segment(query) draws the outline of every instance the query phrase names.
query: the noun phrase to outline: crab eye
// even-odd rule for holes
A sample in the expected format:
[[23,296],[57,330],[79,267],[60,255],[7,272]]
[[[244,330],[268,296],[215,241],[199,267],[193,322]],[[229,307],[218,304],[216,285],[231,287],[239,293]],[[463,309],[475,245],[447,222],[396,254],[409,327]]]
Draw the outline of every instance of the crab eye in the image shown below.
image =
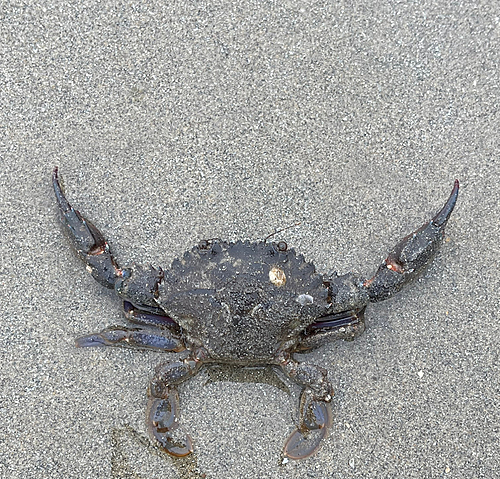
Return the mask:
[[277,247],[279,251],[284,252],[287,250],[287,243],[283,241],[281,241],[277,243]]
[[205,240],[201,240],[198,245],[198,248],[201,249],[208,249],[210,245],[209,241]]

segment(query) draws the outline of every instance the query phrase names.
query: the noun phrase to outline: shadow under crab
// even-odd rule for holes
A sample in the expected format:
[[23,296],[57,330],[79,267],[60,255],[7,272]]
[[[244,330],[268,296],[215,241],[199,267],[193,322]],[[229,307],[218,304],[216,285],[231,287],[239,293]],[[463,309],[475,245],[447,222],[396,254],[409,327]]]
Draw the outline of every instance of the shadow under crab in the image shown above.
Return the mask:
[[110,327],[101,332],[76,339],[77,347],[116,346],[179,353],[176,360],[158,366],[148,389],[147,423],[150,436],[164,451],[175,456],[185,456],[193,451],[192,441],[180,423],[179,400],[177,385],[196,374],[205,363],[220,363],[244,366],[269,365],[279,368],[302,388],[299,407],[299,423],[285,443],[284,455],[293,459],[305,458],[316,452],[332,421],[330,403],[334,392],[323,367],[294,360],[293,353],[313,349],[335,339],[352,340],[364,331],[364,311],[369,302],[381,301],[398,292],[421,272],[439,249],[444,235],[444,229],[456,203],[459,187],[457,179],[447,203],[430,221],[398,243],[371,279],[365,279],[352,273],[328,276],[317,273],[315,267],[283,242],[265,242],[205,240],[174,261],[169,269],[136,266],[120,268],[100,231],[68,203],[60,187],[57,167],[53,173],[53,184],[63,226],[74,248],[94,278],[103,285],[114,290],[123,300],[125,316],[132,325]]

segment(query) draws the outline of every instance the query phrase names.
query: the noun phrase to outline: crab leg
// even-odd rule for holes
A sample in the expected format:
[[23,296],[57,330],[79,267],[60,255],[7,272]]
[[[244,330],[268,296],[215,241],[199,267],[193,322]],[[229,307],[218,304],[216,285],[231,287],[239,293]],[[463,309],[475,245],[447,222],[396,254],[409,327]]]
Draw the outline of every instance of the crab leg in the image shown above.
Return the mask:
[[102,332],[81,337],[76,340],[76,347],[100,347],[115,346],[138,349],[149,349],[170,352],[179,352],[185,349],[183,342],[169,331],[145,327],[129,328],[116,326],[112,326],[103,330]]
[[365,307],[357,310],[350,310],[334,314],[320,318],[308,327],[297,348],[300,351],[314,349],[332,341],[340,339],[350,341],[361,334],[365,330],[364,317]]
[[288,438],[285,444],[283,454],[292,459],[304,459],[314,454],[327,434],[332,422],[331,408],[330,404],[333,394],[333,389],[327,379],[327,371],[319,366],[303,363],[299,363],[289,358],[281,364],[285,373],[292,379],[305,387],[301,394],[299,413],[299,425]]
[[150,436],[162,450],[176,457],[183,457],[188,455],[193,452],[193,447],[191,437],[183,429],[179,423],[179,396],[176,388],[171,388],[166,397],[162,399],[156,398],[151,398],[148,403],[147,412],[147,425]]
[[148,326],[178,330],[179,328],[178,324],[171,318],[163,314],[158,314],[146,311],[135,307],[133,304],[128,301],[123,301],[123,308],[127,319],[132,322],[138,324]]
[[422,272],[438,250],[442,241],[446,224],[453,210],[457,200],[459,189],[459,183],[456,179],[450,196],[443,208],[427,223],[417,230],[406,237],[394,247],[383,264],[379,268],[375,275],[369,280],[364,283],[371,301],[375,302],[387,299],[400,290]]
[[109,288],[113,288],[115,284],[116,279],[122,275],[122,271],[118,267],[110,251],[109,246],[102,234],[95,226],[76,210],[72,207],[65,197],[59,181],[57,166],[53,171],[52,180],[56,198],[59,206],[60,218],[63,225],[64,229],[80,259],[86,263],[87,269],[98,282]]
[[191,437],[184,430],[180,424],[180,417],[179,398],[176,385],[184,381],[197,373],[201,366],[201,361],[188,356],[186,359],[160,365],[156,372],[156,376],[151,381],[148,392],[150,397],[147,408],[147,425],[150,436],[162,450],[176,457],[182,457],[190,454],[193,450]]

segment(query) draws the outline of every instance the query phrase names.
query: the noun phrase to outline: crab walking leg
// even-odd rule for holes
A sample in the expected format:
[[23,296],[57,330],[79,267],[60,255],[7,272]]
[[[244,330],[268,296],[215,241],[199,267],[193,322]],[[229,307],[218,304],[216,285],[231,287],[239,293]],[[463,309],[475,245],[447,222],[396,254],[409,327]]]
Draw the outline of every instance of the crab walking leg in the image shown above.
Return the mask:
[[456,179],[450,196],[443,208],[434,216],[431,221],[406,237],[394,247],[383,264],[379,268],[375,275],[364,284],[372,302],[384,300],[398,292],[408,283],[420,274],[439,249],[443,238],[446,224],[453,210],[457,200],[459,189],[459,183]]
[[339,340],[351,341],[365,331],[364,315],[365,307],[357,310],[350,310],[323,317],[309,326],[300,341],[297,347],[297,351],[304,351],[317,348],[332,341]]
[[319,366],[303,363],[298,363],[290,358],[282,363],[283,371],[292,379],[306,388],[301,392],[299,414],[299,425],[286,440],[283,452],[285,456],[297,460],[306,458],[316,453],[322,441],[327,434],[332,422],[332,416],[330,403],[333,395],[333,389],[327,379],[327,371]]
[[58,168],[56,167],[53,172],[52,179],[55,194],[59,207],[61,221],[66,233],[79,257],[86,263],[87,269],[98,282],[109,288],[113,288],[115,284],[116,279],[122,275],[123,271],[119,269],[110,251],[109,246],[105,239],[99,230],[76,210],[72,207],[65,197],[60,184],[58,174]]
[[179,424],[179,397],[176,388],[170,388],[168,395],[164,398],[151,398],[148,403],[147,412],[147,423],[149,435],[162,450],[176,457],[183,457],[188,455],[193,452],[193,447],[191,438],[183,429]]
[[180,417],[179,398],[176,385],[195,375],[201,367],[201,362],[193,358],[189,357],[181,361],[164,364],[157,368],[156,376],[151,381],[148,392],[150,397],[147,408],[147,421],[148,431],[152,440],[164,451],[176,457],[183,457],[193,452],[191,437],[186,433],[180,424]]
[[168,330],[160,330],[156,328],[141,327],[133,328],[129,328],[117,326],[113,326],[103,330],[102,332],[81,337],[76,340],[76,347],[102,347],[115,346],[136,349],[147,349],[168,352],[178,352],[182,351],[186,348],[180,339]]
[[178,330],[179,326],[173,319],[163,314],[158,314],[146,311],[136,307],[128,301],[123,301],[123,307],[126,318],[131,322],[142,325],[156,327],[164,329],[164,328]]

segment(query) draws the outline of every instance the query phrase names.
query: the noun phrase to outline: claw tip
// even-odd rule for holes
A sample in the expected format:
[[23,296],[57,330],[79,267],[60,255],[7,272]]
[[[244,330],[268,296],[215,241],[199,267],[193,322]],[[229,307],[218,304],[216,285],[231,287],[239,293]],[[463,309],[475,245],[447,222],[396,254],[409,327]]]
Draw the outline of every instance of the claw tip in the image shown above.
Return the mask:
[[437,227],[444,227],[450,216],[455,206],[458,197],[459,185],[459,181],[457,178],[454,182],[454,186],[451,193],[449,198],[444,206],[435,216],[432,221]]

